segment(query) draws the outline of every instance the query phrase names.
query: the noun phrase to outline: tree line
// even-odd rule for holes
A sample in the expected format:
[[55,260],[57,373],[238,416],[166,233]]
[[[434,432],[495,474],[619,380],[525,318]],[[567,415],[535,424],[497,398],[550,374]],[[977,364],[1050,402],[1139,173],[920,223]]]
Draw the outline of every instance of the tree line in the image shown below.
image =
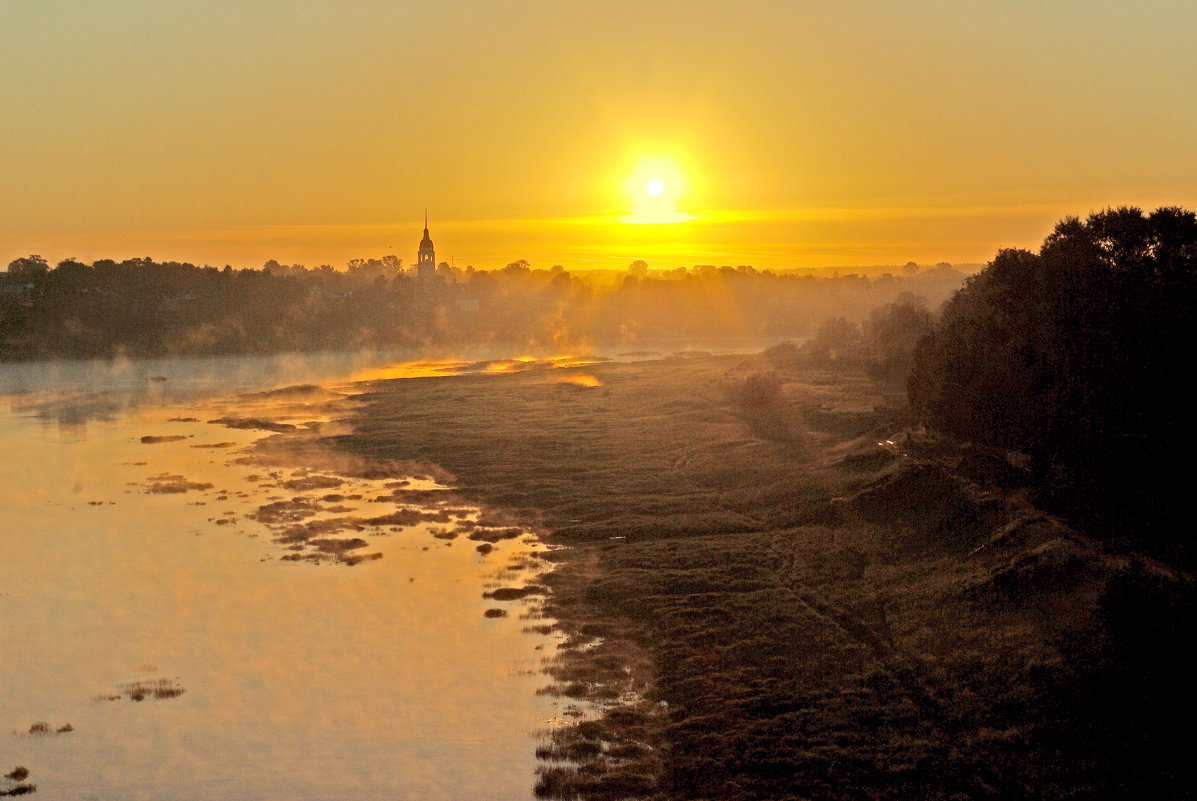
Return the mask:
[[312,269],[270,261],[260,269],[236,269],[138,259],[84,263],[70,258],[53,266],[37,255],[14,260],[0,277],[0,359],[133,357],[423,346],[433,348],[496,343],[561,352],[604,343],[623,343],[632,348],[657,340],[732,337],[806,337],[831,312],[863,320],[869,310],[906,292],[940,302],[959,286],[965,275],[944,264],[924,269],[902,269],[900,275],[819,277],[709,264],[656,272],[639,260],[619,275],[572,273],[559,266],[538,270],[522,259],[497,270],[456,269],[441,263],[434,277],[421,279],[395,257],[353,260],[341,271],[325,265]]
[[1149,213],[1125,206],[1059,222],[1038,251],[1003,249],[983,271],[969,279],[944,307],[936,325],[917,345],[908,382],[909,400],[917,419],[953,436],[1026,456],[1041,502],[1096,531],[1185,559],[1192,557],[1184,512],[1195,436],[1187,405],[1195,358],[1189,341],[1197,284],[1197,218],[1192,211],[1168,207]]

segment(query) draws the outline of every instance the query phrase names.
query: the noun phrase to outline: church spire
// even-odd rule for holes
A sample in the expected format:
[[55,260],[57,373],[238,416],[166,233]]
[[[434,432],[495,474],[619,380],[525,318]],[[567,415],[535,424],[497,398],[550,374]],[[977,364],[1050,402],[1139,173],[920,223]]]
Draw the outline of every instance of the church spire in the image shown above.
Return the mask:
[[434,246],[429,234],[427,207],[425,213],[425,226],[422,239],[419,246],[417,265],[417,275],[422,278],[430,278],[435,275],[436,266]]

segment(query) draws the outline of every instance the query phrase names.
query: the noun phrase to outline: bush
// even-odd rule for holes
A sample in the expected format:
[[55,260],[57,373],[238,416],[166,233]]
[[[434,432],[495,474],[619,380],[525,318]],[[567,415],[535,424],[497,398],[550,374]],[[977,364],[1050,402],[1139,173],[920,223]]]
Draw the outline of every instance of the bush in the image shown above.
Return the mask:
[[728,391],[733,402],[745,409],[758,410],[777,405],[782,398],[781,383],[775,373],[756,372],[749,376],[741,382],[735,383],[729,386]]
[[755,435],[761,438],[789,445],[798,445],[804,430],[801,418],[784,396],[781,382],[774,372],[758,372],[750,375],[742,381],[730,384],[725,388],[730,401],[741,409],[743,417]]

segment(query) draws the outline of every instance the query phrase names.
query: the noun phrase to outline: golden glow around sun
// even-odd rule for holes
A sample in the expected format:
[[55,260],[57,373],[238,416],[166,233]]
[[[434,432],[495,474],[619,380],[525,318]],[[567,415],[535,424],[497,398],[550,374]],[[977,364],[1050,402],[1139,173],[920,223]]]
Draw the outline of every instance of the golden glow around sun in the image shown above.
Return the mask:
[[673,159],[662,157],[645,157],[638,160],[623,184],[632,212],[622,218],[622,222],[636,224],[659,224],[684,222],[693,218],[677,208],[689,185],[681,169]]

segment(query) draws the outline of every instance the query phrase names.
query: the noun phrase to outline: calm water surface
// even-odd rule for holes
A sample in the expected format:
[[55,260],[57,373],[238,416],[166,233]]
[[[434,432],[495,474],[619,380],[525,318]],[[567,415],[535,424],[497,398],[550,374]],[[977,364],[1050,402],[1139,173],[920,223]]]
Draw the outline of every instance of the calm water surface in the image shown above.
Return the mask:
[[[228,395],[292,382],[331,384],[371,366],[359,362],[299,364],[287,360],[162,361],[111,366],[0,367],[0,489],[0,774],[22,765],[43,799],[531,799],[538,734],[559,721],[555,702],[534,692],[546,682],[539,672],[557,640],[524,632],[526,606],[483,599],[487,588],[524,585],[544,566],[534,557],[543,547],[529,537],[500,542],[487,557],[476,553],[473,540],[436,538],[456,523],[375,526],[330,535],[369,542],[352,553],[382,553],[382,558],[355,565],[283,558],[319,555],[311,548],[295,552],[272,540],[281,529],[253,518],[263,505],[306,498],[305,521],[377,517],[407,506],[389,495],[396,479],[358,480],[334,471],[246,464],[238,461],[263,433],[206,422],[238,412],[304,426],[328,420],[328,392],[230,399]],[[473,521],[479,512],[453,503],[451,521]],[[485,618],[490,608],[507,608],[506,618]],[[410,489],[432,485],[408,476]]]

